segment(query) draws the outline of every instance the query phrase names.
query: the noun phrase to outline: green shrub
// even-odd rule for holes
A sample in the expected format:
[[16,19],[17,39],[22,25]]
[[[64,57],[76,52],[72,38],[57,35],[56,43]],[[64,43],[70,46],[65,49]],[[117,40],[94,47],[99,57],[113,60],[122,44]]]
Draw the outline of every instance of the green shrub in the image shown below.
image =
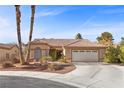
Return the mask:
[[65,55],[64,57],[63,55],[59,61],[62,63],[67,63]]
[[50,61],[53,61],[52,57],[48,56],[42,56],[40,60],[40,62],[43,63],[41,64],[46,63]]
[[119,60],[118,55],[119,57],[119,49],[111,45],[112,46],[109,46],[106,50],[104,58],[104,61],[110,63],[117,63]]
[[57,59],[57,50],[55,49],[51,49],[49,53],[52,58],[53,61],[56,61]]
[[46,56],[42,56],[40,59],[41,64],[47,63],[47,57]]
[[122,44],[120,44],[120,45],[116,47],[112,46],[112,45],[107,48],[105,53],[104,60],[105,62],[112,63],[118,63],[116,62],[121,63],[119,62],[124,63],[124,45]]
[[47,61],[53,61],[52,57],[50,56],[48,56],[47,59]]
[[119,58],[122,63],[124,63],[124,45],[121,45],[120,47],[120,51]]
[[15,66],[10,62],[4,62],[3,64],[2,62],[2,67],[5,68],[9,68]]

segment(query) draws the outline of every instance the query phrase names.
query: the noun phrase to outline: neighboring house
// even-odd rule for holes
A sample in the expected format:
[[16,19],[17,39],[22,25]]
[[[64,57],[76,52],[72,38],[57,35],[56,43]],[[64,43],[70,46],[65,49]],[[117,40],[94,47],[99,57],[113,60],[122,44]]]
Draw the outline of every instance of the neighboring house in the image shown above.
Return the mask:
[[4,44],[0,43],[0,62],[11,60],[16,57],[16,59],[19,55],[18,56],[19,52],[18,54],[18,49],[17,45],[13,44]]
[[84,61],[88,62],[93,61],[102,61],[105,50],[106,47],[103,45],[99,44],[95,42],[92,42],[86,39],[77,39],[79,40],[71,39],[35,39],[35,40],[31,42],[31,48],[30,57],[31,59],[35,59],[37,62],[41,57],[42,56],[49,56],[49,51],[52,49],[56,49],[58,51],[57,54],[57,55],[61,54],[59,55],[63,54],[66,58],[68,62]]

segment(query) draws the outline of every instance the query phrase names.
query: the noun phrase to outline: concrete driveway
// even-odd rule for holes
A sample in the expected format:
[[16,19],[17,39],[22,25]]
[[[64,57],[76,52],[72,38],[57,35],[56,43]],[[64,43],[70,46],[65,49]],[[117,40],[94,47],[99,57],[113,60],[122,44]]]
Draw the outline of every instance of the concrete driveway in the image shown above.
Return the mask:
[[65,74],[46,73],[42,72],[37,72],[21,71],[0,71],[0,75],[3,76],[1,75],[12,76],[19,76],[32,77],[37,78],[50,80],[54,81],[59,82],[70,85],[77,87],[85,87],[89,88],[87,87],[94,88],[117,88],[124,87],[124,66],[110,65],[104,65],[99,62],[99,63],[94,62],[90,63],[86,62],[74,62],[75,66],[76,64],[77,69],[69,73]]
[[124,87],[124,66],[112,65],[102,65],[104,64],[97,62],[98,63],[94,62],[90,63],[92,62],[87,63],[85,62],[83,63],[79,62],[74,64],[76,65],[78,69],[74,70],[76,71],[71,72],[71,74],[77,76],[77,78],[73,79],[74,82],[84,85],[86,87],[91,87],[100,88],[98,87],[105,88],[115,88]]

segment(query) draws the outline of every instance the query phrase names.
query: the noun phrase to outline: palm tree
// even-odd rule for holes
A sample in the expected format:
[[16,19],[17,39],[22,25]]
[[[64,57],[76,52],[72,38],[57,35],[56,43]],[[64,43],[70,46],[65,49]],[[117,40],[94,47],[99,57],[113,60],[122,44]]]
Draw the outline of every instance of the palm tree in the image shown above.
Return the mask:
[[32,5],[31,7],[32,13],[31,14],[30,27],[29,39],[27,51],[26,58],[26,62],[29,62],[30,52],[30,44],[32,39],[32,35],[33,31],[34,21],[35,9],[35,5]]
[[20,5],[15,5],[16,11],[16,21],[17,31],[18,43],[19,47],[19,51],[20,63],[23,64],[24,64],[24,60],[22,48],[21,36],[20,25],[21,20],[19,19],[21,18]]

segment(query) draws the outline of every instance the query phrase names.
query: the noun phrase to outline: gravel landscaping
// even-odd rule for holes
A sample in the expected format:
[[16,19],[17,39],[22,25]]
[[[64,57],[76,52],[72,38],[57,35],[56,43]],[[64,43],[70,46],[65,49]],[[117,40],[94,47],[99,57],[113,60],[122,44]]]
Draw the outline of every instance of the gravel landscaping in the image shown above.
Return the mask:
[[[0,71],[40,71],[45,72],[58,73],[63,74],[73,71],[76,67],[72,64],[66,64],[68,63],[64,64],[54,63],[42,64],[42,65],[39,63],[32,62],[28,65],[21,65],[18,63],[13,65],[15,66],[12,67],[2,68],[2,66],[0,66]],[[51,69],[54,68],[56,69]]]

